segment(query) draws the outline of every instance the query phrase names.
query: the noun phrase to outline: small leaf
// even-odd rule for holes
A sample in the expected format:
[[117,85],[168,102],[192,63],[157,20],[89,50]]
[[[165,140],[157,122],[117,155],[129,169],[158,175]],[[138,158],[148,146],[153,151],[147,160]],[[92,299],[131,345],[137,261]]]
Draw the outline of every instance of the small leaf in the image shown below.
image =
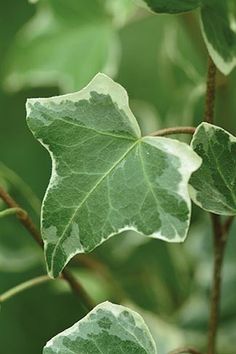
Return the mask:
[[[143,3],[147,5],[152,11],[159,13],[163,13],[176,14],[190,11],[195,9],[199,7],[201,3],[201,0],[142,0]],[[140,4],[141,1],[139,0],[138,0]]]
[[226,75],[235,67],[236,63],[236,34],[231,27],[230,20],[229,2],[220,0],[205,0],[201,10],[202,31],[209,53],[219,70]]
[[48,342],[43,351],[43,354],[86,354],[90,353],[95,354],[156,354],[157,352],[155,344],[147,326],[139,314],[125,307],[106,302],[99,305],[91,311],[88,315],[73,326],[55,337]]
[[87,87],[78,93],[45,99],[31,99],[27,101],[28,124],[35,136],[50,152],[53,163],[52,177],[43,203],[42,218],[42,234],[44,239],[47,264],[50,274],[56,278],[66,264],[75,254],[89,252],[112,236],[126,230],[133,230],[148,236],[172,242],[180,242],[185,239],[189,225],[191,205],[187,186],[190,176],[200,165],[200,158],[185,144],[168,138],[142,137],[136,120],[129,108],[127,93],[122,87],[103,74],[98,74]]
[[217,214],[228,215],[236,215],[236,138],[221,128],[207,123],[202,123],[197,129],[195,133],[191,144],[194,151],[202,158],[203,162],[199,170],[194,173],[190,180],[192,200],[203,209]]

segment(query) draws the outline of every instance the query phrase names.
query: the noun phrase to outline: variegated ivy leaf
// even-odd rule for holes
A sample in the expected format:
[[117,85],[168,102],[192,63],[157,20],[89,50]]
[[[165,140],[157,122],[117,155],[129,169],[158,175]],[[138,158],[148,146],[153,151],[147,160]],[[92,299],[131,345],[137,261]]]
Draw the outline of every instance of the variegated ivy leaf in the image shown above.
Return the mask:
[[229,0],[203,0],[203,5],[201,9],[201,13],[202,31],[209,53],[220,71],[226,75],[229,74],[236,64],[236,32],[231,28],[230,19],[230,9],[231,9]]
[[156,347],[148,328],[142,318],[139,314],[125,307],[106,302],[99,305],[91,311],[88,315],[73,326],[65,331],[61,333],[48,342],[43,351],[43,354],[86,354],[90,353],[95,354],[155,354],[157,353]]
[[103,74],[98,74],[85,89],[77,93],[45,99],[30,99],[27,103],[28,124],[35,136],[50,152],[53,163],[52,176],[44,199],[42,211],[42,233],[45,244],[46,257],[49,273],[55,278],[75,254],[89,252],[112,236],[126,230],[134,230],[145,235],[171,242],[179,242],[185,240],[190,218],[190,200],[187,186],[190,176],[200,165],[200,158],[185,144],[171,139],[152,137],[142,137],[136,120],[129,108],[127,93],[122,87]]
[[136,1],[145,3],[151,10],[157,13],[167,13],[174,14],[186,12],[200,8],[202,33],[209,53],[219,70],[226,75],[236,66],[236,37],[235,26],[232,22],[234,8],[232,5],[232,0],[175,0],[136,0]]
[[193,201],[203,209],[217,214],[228,215],[236,215],[236,138],[221,128],[207,123],[202,123],[197,129],[195,133],[191,144],[195,152],[201,157],[203,162],[199,170],[192,175],[190,182],[191,186],[190,188]]

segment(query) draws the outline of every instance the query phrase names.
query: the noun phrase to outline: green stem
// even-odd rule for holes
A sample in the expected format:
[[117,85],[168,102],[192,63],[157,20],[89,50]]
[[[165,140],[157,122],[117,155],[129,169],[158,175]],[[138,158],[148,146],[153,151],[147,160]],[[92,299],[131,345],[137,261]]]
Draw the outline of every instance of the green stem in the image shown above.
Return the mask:
[[189,127],[175,127],[162,129],[154,132],[148,135],[153,136],[164,136],[178,134],[188,134],[193,135],[196,129],[195,127],[191,127],[187,126]]
[[5,163],[0,162],[0,175],[13,186],[18,190],[31,206],[34,211],[38,216],[40,214],[41,202],[32,190],[23,179],[12,170],[4,164]]
[[1,295],[0,296],[0,303],[2,303],[6,301],[20,293],[26,290],[35,286],[46,282],[52,280],[49,276],[45,275],[44,276],[40,276],[36,278],[30,280],[20,284],[17,286],[7,291]]
[[[95,306],[92,300],[85,290],[82,285],[76,277],[66,269],[64,269],[62,273],[62,277],[67,281],[71,288],[81,299],[87,310],[91,310]],[[40,232],[35,225],[32,220],[25,211],[23,215],[20,211],[17,215],[21,223],[43,250],[43,243]],[[13,198],[0,186],[0,198],[5,202],[8,207],[13,208],[19,208],[22,210]]]
[[22,209],[17,207],[13,208],[6,209],[0,212],[0,218],[3,218],[10,215],[16,215],[21,213],[22,215],[25,214],[26,216],[26,212]]

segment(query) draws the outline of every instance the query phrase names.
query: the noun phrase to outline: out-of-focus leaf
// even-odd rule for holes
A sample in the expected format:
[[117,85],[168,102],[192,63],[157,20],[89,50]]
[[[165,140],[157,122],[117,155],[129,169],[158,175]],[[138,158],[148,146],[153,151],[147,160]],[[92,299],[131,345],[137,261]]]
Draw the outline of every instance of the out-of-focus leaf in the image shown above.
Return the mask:
[[39,2],[37,14],[19,33],[12,48],[9,53],[8,59],[6,84],[14,90],[19,89],[25,86],[46,85],[58,85],[64,91],[79,89],[89,81],[97,72],[102,71],[112,75],[116,72],[117,62],[119,59],[119,46],[111,16],[106,12],[105,3],[97,0],[82,1],[80,0],[59,1],[51,0],[49,2],[45,1]]
[[75,353],[85,354],[90,353],[97,354],[101,353],[106,354],[110,353],[119,354],[125,353],[129,354],[133,353],[138,354],[157,354],[155,343],[149,331],[141,316],[125,307],[106,302],[99,305],[91,311],[88,315],[73,326],[55,337],[48,342],[44,349],[43,354],[77,354]]
[[194,173],[190,179],[191,191],[191,195],[194,202],[203,209],[217,214],[228,215],[236,215],[236,209],[236,138],[220,127],[214,126],[207,123],[202,123],[197,129],[195,133],[191,144],[194,151],[202,158],[203,162],[199,170]]
[[[0,68],[1,86],[2,84],[2,79],[5,74],[5,60],[7,57],[8,50],[11,45],[15,35],[24,24],[32,17],[34,13],[34,9],[30,5],[27,0],[18,1],[16,0],[8,0],[10,1],[1,2],[0,5]],[[11,19],[9,22],[9,18]],[[14,9],[14,11],[11,10]]]
[[229,16],[231,27],[235,32],[236,30],[236,4],[235,0],[229,0]]
[[[75,268],[73,271],[74,275],[79,279],[79,281],[85,289],[89,289],[89,293],[96,304],[97,303],[102,302],[110,296],[111,287],[108,283],[106,278],[101,276],[101,274],[98,270],[97,272],[86,269]],[[68,284],[67,286],[67,291],[68,289]]]
[[[132,111],[133,111],[136,117],[142,133],[144,134],[142,135],[148,135],[152,132],[158,130],[161,125],[161,120],[159,115],[157,111],[153,105],[149,104],[144,101],[136,100],[134,100],[130,102],[130,106],[132,107]],[[142,118],[145,117],[145,119]]]
[[50,151],[53,161],[53,168],[51,180],[43,204],[42,233],[45,243],[46,258],[49,272],[54,277],[58,276],[66,264],[75,254],[89,252],[112,236],[126,230],[133,230],[151,237],[171,242],[182,242],[186,237],[190,220],[191,206],[187,186],[190,176],[201,165],[201,160],[186,144],[168,138],[142,137],[136,120],[129,108],[127,93],[122,87],[103,74],[98,74],[86,88],[77,93],[46,99],[30,99],[27,103],[28,124],[35,136]]
[[[137,21],[129,23],[125,28],[121,30],[122,52],[122,56],[118,79],[128,90],[131,99],[131,103],[139,101],[145,102],[155,108],[158,113],[159,127],[195,124],[194,120],[195,116],[199,123],[200,112],[203,94],[205,91],[205,64],[193,40],[189,31],[186,32],[187,24],[183,23],[179,17],[175,16],[160,16],[150,15]],[[146,116],[141,113],[138,117],[142,120],[141,127],[145,126],[146,120]],[[169,92],[174,92],[174,95],[170,95]]]
[[0,245],[0,271],[3,272],[9,273],[10,272],[21,272],[30,269],[37,264],[41,263],[41,259],[39,255],[36,254],[32,248],[28,247],[29,248],[25,247],[25,249],[22,248],[18,250],[14,250],[10,249],[7,248],[2,245]]
[[73,0],[67,0],[66,2],[62,0],[41,0],[41,3],[46,5],[51,9],[54,16],[57,20],[66,24],[67,26],[71,26],[72,24],[77,27],[78,25],[85,24],[89,22],[95,22],[106,19],[107,15],[104,6],[103,7],[104,0],[87,0],[86,4],[80,0],[77,1]]
[[106,0],[106,7],[108,10],[113,16],[113,22],[118,28],[122,26],[131,18],[132,18],[135,12],[136,7],[132,0]]

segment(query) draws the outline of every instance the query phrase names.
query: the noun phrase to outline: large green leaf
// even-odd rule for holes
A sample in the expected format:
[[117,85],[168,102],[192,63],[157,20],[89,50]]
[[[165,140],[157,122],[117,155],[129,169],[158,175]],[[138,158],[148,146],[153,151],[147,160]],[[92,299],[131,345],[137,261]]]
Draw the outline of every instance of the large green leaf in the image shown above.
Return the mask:
[[122,87],[103,74],[98,74],[86,88],[77,93],[45,99],[30,99],[27,103],[28,124],[35,136],[50,152],[53,163],[52,177],[43,203],[42,218],[42,233],[45,243],[46,258],[50,274],[55,277],[59,274],[65,265],[75,254],[89,252],[110,237],[125,230],[134,230],[146,235],[172,242],[180,242],[185,239],[189,224],[191,206],[187,186],[190,176],[201,164],[200,158],[185,144],[168,138],[142,137],[136,120],[129,108],[127,93]]
[[9,88],[16,90],[26,86],[53,85],[57,85],[64,91],[81,89],[98,71],[104,71],[110,75],[115,74],[119,58],[119,44],[112,21],[112,16],[109,16],[105,7],[105,1],[95,0],[90,0],[85,2],[81,0],[70,0],[66,1],[58,0],[39,1],[38,10],[34,18],[23,27],[19,33],[8,55],[6,82]]
[[204,0],[203,2],[204,4],[201,9],[202,32],[209,52],[212,58],[217,66],[225,75],[229,74],[231,70],[235,67],[236,63],[236,34],[231,27],[230,20],[229,1],[215,0]]
[[106,302],[99,305],[94,309],[84,318],[70,328],[58,335],[48,342],[44,349],[43,354],[86,354],[90,353],[95,354],[121,354],[125,353],[130,354],[156,354],[157,352],[155,344],[147,326],[140,315],[132,311],[125,307]]
[[156,12],[161,13],[169,13],[174,14],[178,13],[187,12],[195,9],[200,6],[201,0],[150,0],[142,0],[143,2],[147,4],[150,9]]
[[192,198],[196,204],[205,210],[218,214],[227,215],[236,215],[236,138],[221,128],[207,123],[202,123],[197,129],[193,137],[192,146],[195,152],[202,158],[203,162],[199,170],[193,174],[190,181]]

